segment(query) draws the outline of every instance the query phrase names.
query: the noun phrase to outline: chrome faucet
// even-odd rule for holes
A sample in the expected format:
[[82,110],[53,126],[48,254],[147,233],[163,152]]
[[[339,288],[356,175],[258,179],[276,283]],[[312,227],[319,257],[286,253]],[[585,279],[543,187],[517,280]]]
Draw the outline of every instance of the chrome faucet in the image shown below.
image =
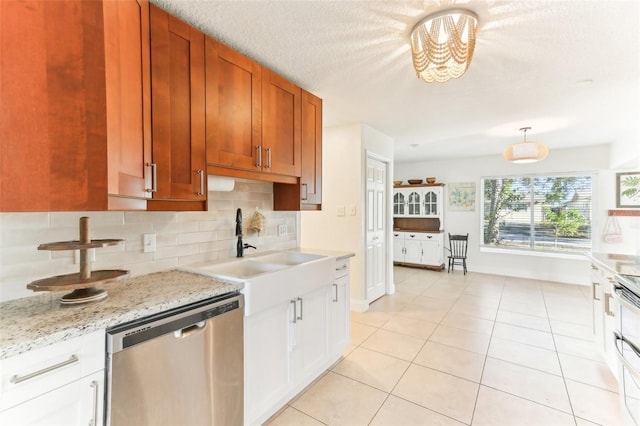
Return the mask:
[[243,257],[244,249],[251,248],[256,249],[256,247],[247,243],[243,243],[242,236],[242,212],[240,208],[238,208],[236,214],[236,229],[235,234],[238,238],[237,243],[237,252],[236,257]]

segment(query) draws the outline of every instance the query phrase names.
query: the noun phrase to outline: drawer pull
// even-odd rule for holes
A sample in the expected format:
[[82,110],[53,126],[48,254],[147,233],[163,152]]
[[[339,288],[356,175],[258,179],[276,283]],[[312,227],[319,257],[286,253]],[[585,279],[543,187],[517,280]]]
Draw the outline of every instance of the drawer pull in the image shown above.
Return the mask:
[[9,379],[10,383],[17,384],[36,377],[66,366],[75,363],[79,361],[78,357],[74,354],[67,360],[59,363],[42,369],[29,374],[22,376],[14,375]]

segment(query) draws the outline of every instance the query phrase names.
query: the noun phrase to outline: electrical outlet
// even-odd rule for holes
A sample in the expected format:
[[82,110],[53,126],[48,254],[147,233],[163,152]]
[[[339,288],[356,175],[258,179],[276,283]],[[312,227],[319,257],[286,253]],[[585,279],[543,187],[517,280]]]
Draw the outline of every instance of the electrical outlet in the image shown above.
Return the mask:
[[287,226],[286,224],[282,224],[278,225],[278,236],[282,236],[287,234],[288,233]]
[[337,206],[337,216],[345,216],[345,206],[341,205]]
[[156,250],[156,234],[143,234],[143,251],[144,253],[155,252]]
[[[95,249],[88,249],[88,253],[87,254],[90,262],[95,262],[96,258],[95,251]],[[79,265],[80,261],[80,250],[74,250],[74,263]]]

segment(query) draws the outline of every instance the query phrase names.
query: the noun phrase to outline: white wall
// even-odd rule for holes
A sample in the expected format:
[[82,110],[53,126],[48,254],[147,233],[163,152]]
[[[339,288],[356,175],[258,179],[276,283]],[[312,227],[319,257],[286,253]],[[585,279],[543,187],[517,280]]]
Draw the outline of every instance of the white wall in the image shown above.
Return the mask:
[[[363,257],[364,249],[364,168],[367,150],[378,155],[389,159],[393,164],[393,140],[369,126],[360,124],[323,128],[323,188],[322,211],[301,212],[301,246],[306,247],[353,252],[357,255],[351,259],[351,291],[352,309],[357,310],[365,310],[364,261]],[[346,216],[338,216],[337,210],[340,205],[346,207]],[[356,215],[350,215],[348,207],[353,203],[356,207]]]
[[[243,209],[243,226],[244,240],[261,250],[296,248],[297,244],[298,212],[273,212],[273,183],[237,179],[234,192],[209,192],[209,212],[56,212],[34,213],[0,213],[0,302],[36,294],[25,288],[29,282],[51,276],[79,272],[79,266],[74,263],[74,254],[70,251],[40,251],[36,249],[40,243],[73,240],[78,240],[78,219],[82,216],[90,217],[91,237],[124,239],[120,245],[96,249],[96,259],[91,269],[129,269],[132,276],[172,269],[178,266],[198,262],[235,257],[236,238],[235,234],[235,212],[238,207]],[[266,219],[266,229],[259,235],[248,227],[256,206],[260,208]],[[157,237],[157,251],[153,253],[142,253],[142,233],[155,233]],[[277,237],[278,224],[287,224],[288,235]]]
[[469,233],[468,267],[472,271],[580,284],[589,283],[587,259],[575,260],[526,255],[481,252],[479,245],[481,238],[480,205],[480,181],[481,177],[566,172],[597,172],[594,195],[594,251],[606,250],[626,254],[638,254],[638,218],[622,218],[625,243],[616,245],[604,245],[599,242],[604,224],[606,210],[615,208],[615,184],[612,178],[616,173],[609,170],[609,146],[601,145],[585,148],[551,151],[547,159],[540,162],[528,164],[513,164],[505,161],[499,156],[492,156],[473,158],[464,158],[447,161],[435,161],[404,163],[395,163],[395,180],[403,180],[436,176],[439,182],[449,183],[458,182],[475,182],[477,186],[477,199],[475,212],[449,212],[445,205],[445,233]]

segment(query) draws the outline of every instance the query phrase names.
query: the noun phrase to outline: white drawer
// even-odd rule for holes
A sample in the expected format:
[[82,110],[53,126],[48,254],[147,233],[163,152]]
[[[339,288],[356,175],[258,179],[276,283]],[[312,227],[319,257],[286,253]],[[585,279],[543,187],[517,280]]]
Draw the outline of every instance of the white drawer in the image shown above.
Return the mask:
[[78,337],[73,338],[12,357],[0,361],[0,412],[44,393],[72,382],[104,368],[105,364],[105,331],[101,330]]
[[349,274],[349,264],[350,262],[348,258],[346,259],[337,259],[335,263],[335,277],[337,278],[341,277],[346,276]]

